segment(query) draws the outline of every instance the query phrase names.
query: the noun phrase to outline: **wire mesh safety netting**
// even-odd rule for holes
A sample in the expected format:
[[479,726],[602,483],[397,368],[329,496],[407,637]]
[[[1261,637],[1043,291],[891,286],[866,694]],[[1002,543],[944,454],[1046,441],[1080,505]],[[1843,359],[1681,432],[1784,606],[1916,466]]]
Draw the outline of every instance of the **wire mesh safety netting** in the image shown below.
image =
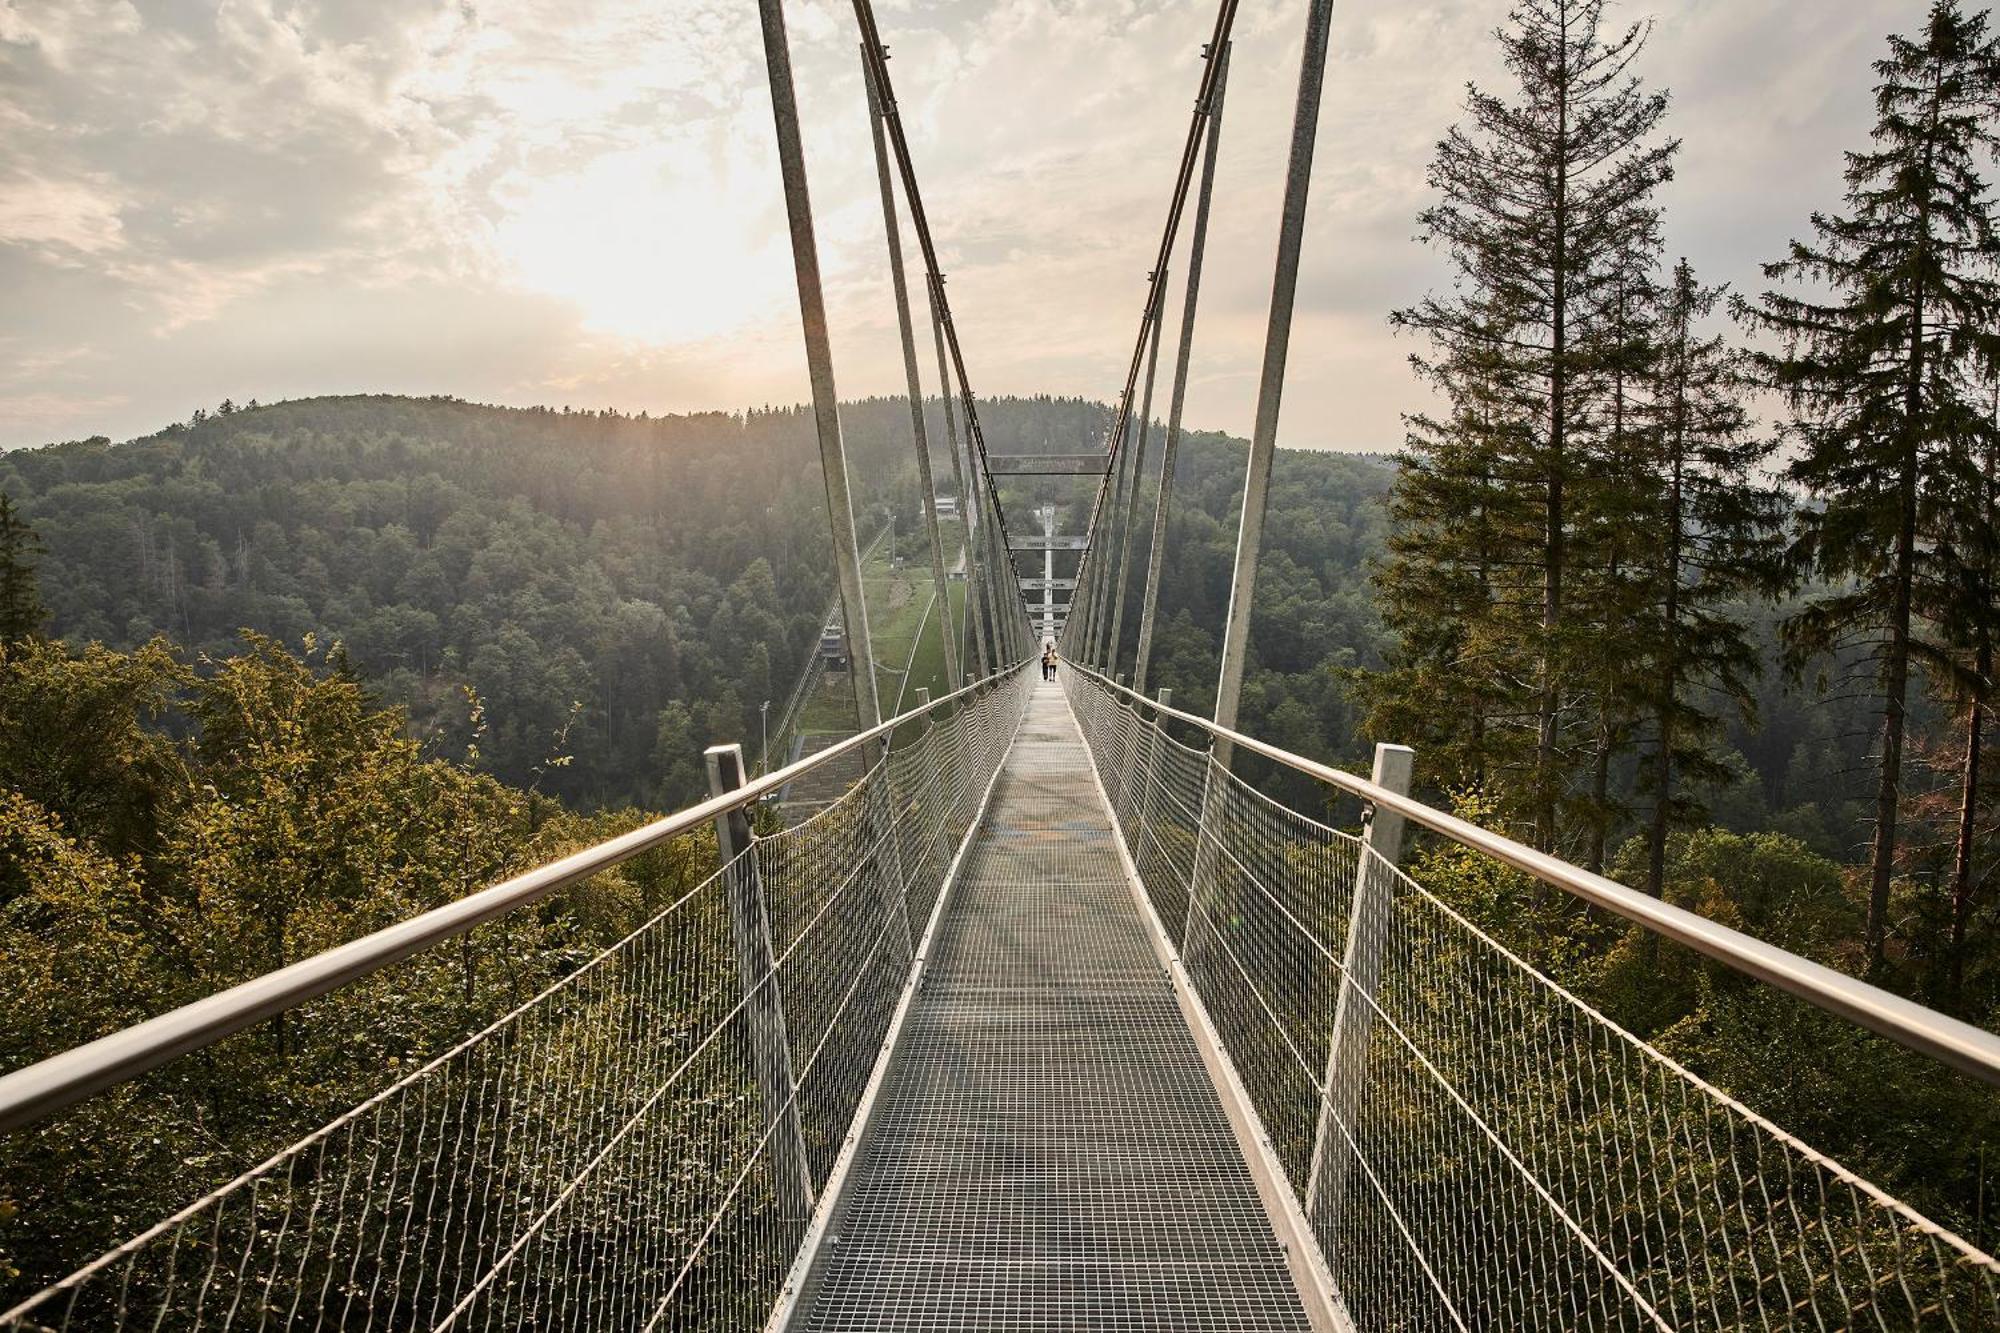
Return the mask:
[[1489,936],[1362,842],[1270,800],[1089,676],[1073,671],[1065,685],[1144,887],[1249,1095],[1320,1245],[1341,1304],[1362,1333],[1439,1329],[2000,1329],[2000,1262],[1839,1165],[1632,1035]]
[[[1019,670],[969,703],[912,728],[837,801],[796,827],[767,836],[565,979],[351,1110],[0,1316],[4,1329],[508,1328],[736,1329],[761,1327],[779,1292],[874,1067],[913,960],[912,947],[1024,708],[1027,674]],[[759,928],[769,937],[760,955],[745,937]]]

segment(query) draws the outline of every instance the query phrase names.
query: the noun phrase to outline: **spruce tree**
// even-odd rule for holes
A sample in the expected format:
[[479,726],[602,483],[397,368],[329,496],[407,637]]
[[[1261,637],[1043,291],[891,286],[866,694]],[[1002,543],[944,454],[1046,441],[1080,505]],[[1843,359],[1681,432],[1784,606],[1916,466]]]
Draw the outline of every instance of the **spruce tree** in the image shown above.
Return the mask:
[[[1571,773],[1565,722],[1593,705],[1591,683],[1604,646],[1587,586],[1578,586],[1579,537],[1592,529],[1604,377],[1613,351],[1604,329],[1622,282],[1651,261],[1647,249],[1658,223],[1653,195],[1669,177],[1676,143],[1653,141],[1668,103],[1663,93],[1645,91],[1631,70],[1648,34],[1644,23],[1606,30],[1606,0],[1520,0],[1497,37],[1516,87],[1507,98],[1471,87],[1464,120],[1439,145],[1429,179],[1442,198],[1419,216],[1425,240],[1447,249],[1454,271],[1453,287],[1393,316],[1394,325],[1426,334],[1433,350],[1417,363],[1457,406],[1477,393],[1465,376],[1485,376],[1501,419],[1480,438],[1460,435],[1447,444],[1421,419],[1412,430],[1397,499],[1402,515],[1462,552],[1479,539],[1456,528],[1474,520],[1452,511],[1454,492],[1479,478],[1490,479],[1495,511],[1507,516],[1492,535],[1489,633],[1526,657],[1523,691],[1533,748],[1526,779],[1501,792],[1504,808],[1530,825],[1536,845],[1553,849]],[[1407,543],[1395,554],[1382,588],[1392,622],[1407,623],[1425,614],[1422,605],[1395,605],[1424,582],[1410,571],[1432,557]],[[1514,738],[1504,730],[1487,734],[1505,748]]]
[[1953,576],[1935,590],[1937,603],[1930,612],[1945,630],[1941,669],[1950,694],[1961,706],[1957,796],[1953,821],[1949,940],[1943,993],[1956,1002],[1963,990],[1968,932],[1982,876],[1974,868],[1990,776],[1985,772],[1986,750],[1993,740],[1986,726],[1994,698],[1996,648],[2000,648],[2000,428],[1987,431],[1976,472],[1961,478],[1944,545]]
[[1592,871],[1602,871],[1610,832],[1627,812],[1611,791],[1612,763],[1633,744],[1645,676],[1633,666],[1653,648],[1643,614],[1646,603],[1645,557],[1652,538],[1648,519],[1659,509],[1647,417],[1649,376],[1659,354],[1652,332],[1661,296],[1651,276],[1659,248],[1656,212],[1642,208],[1627,229],[1622,271],[1615,272],[1600,328],[1593,331],[1594,399],[1599,402],[1593,446],[1584,454],[1576,510],[1578,531],[1571,541],[1580,625],[1587,629],[1577,643],[1576,670],[1587,685],[1594,709],[1588,789],[1567,802],[1582,830],[1581,862]]
[[1713,756],[1709,743],[1722,728],[1715,701],[1748,713],[1759,660],[1745,624],[1730,613],[1730,604],[1746,594],[1773,591],[1777,587],[1782,506],[1776,489],[1761,475],[1771,442],[1754,434],[1742,397],[1746,387],[1741,356],[1719,335],[1703,336],[1701,327],[1720,303],[1724,288],[1701,285],[1686,258],[1677,264],[1659,305],[1649,433],[1658,504],[1655,522],[1647,525],[1651,549],[1647,637],[1653,646],[1647,670],[1636,673],[1653,725],[1652,747],[1644,769],[1652,801],[1647,837],[1647,890],[1661,892],[1668,834],[1675,824],[1696,822],[1705,812],[1676,788],[1676,779],[1723,780],[1728,772]]
[[39,635],[49,615],[40,597],[34,559],[44,549],[32,529],[18,514],[9,495],[0,491],[0,645],[12,645]]
[[1359,678],[1373,734],[1409,738],[1443,785],[1482,787],[1532,772],[1534,699],[1523,687],[1533,676],[1524,641],[1531,626],[1500,600],[1512,587],[1501,566],[1502,555],[1533,539],[1532,516],[1517,490],[1495,475],[1494,462],[1521,447],[1503,437],[1523,429],[1488,343],[1461,346],[1437,364],[1417,364],[1450,406],[1444,415],[1414,414],[1407,417],[1408,443],[1390,499],[1389,559],[1376,571],[1378,599],[1394,637],[1389,670]]
[[1791,548],[1794,567],[1823,587],[1786,626],[1788,651],[1795,666],[1847,643],[1866,642],[1872,647],[1881,717],[1866,935],[1871,966],[1882,964],[1895,859],[1911,668],[1919,650],[1919,588],[1950,578],[1938,556],[1938,538],[1962,489],[1955,484],[1994,427],[1978,403],[1980,366],[2000,360],[2000,292],[1990,275],[1999,252],[1983,166],[1995,149],[1996,49],[1985,15],[1967,16],[1955,0],[1937,0],[1918,39],[1891,36],[1889,55],[1875,63],[1877,120],[1870,149],[1847,154],[1845,213],[1813,215],[1811,241],[1794,241],[1786,258],[1764,266],[1773,281],[1807,285],[1803,294],[1774,289],[1738,309],[1754,327],[1775,335],[1780,347],[1756,357],[1762,379],[1783,396],[1789,414],[1783,432],[1798,452],[1789,474],[1808,494]]

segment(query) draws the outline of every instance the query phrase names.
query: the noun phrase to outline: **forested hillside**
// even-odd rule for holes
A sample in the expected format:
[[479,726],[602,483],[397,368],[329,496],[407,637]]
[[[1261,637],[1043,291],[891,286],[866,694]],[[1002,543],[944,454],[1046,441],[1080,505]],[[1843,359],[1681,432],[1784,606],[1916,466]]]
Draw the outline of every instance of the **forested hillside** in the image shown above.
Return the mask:
[[[708,732],[737,734],[809,638],[831,586],[809,421],[796,410],[644,420],[589,413],[499,410],[451,401],[356,397],[220,412],[124,445],[93,439],[0,458],[0,480],[47,547],[40,578],[58,636],[130,647],[161,633],[196,653],[228,654],[244,626],[294,645],[308,632],[338,644],[377,694],[408,706],[418,732],[455,751],[475,743],[484,763],[505,780],[589,803],[659,802],[687,795],[652,779],[652,758],[662,742],[683,748]],[[867,464],[869,441],[888,437],[857,429],[857,454]]]
[[[1252,669],[1247,678],[1240,717],[1247,729],[1308,755],[1346,757],[1361,743],[1345,684],[1348,671],[1381,666],[1384,635],[1369,576],[1384,548],[1387,514],[1383,502],[1395,471],[1388,458],[1283,450],[1275,463],[1252,634]],[[1201,712],[1212,710],[1242,499],[1245,444],[1227,436],[1201,432],[1183,437],[1177,463],[1149,688],[1172,687],[1177,705]],[[1143,522],[1134,538],[1128,612],[1122,626],[1128,664],[1139,633],[1137,610],[1150,543],[1150,528]],[[1157,496],[1157,469],[1138,489],[1137,511],[1150,516]],[[1086,505],[1071,510],[1065,530],[1081,530]]]
[[[0,481],[47,547],[40,577],[56,635],[128,648],[161,633],[197,653],[228,654],[244,626],[296,645],[307,632],[338,644],[373,691],[408,708],[417,732],[456,752],[475,744],[482,763],[504,779],[583,803],[673,805],[690,797],[699,780],[690,759],[709,738],[752,734],[760,701],[788,688],[832,590],[824,500],[808,414],[797,408],[647,419],[588,412],[496,409],[447,400],[352,397],[223,410],[124,445],[93,439],[0,457]],[[904,408],[879,400],[846,408],[861,523],[879,523],[892,499],[914,516]]]
[[[159,634],[197,655],[234,656],[245,627],[296,647],[308,632],[339,651],[375,696],[404,708],[432,753],[466,755],[504,781],[588,806],[674,807],[699,795],[698,751],[711,740],[755,737],[759,702],[788,692],[833,592],[820,479],[808,415],[794,408],[652,419],[363,395],[218,411],[127,444],[94,439],[0,455],[0,484],[46,549],[36,571],[54,635],[134,649]],[[1279,451],[1242,714],[1250,729],[1313,756],[1357,761],[1366,754],[1353,673],[1381,668],[1390,642],[1370,575],[1387,548],[1389,458]],[[1705,786],[1719,823],[1744,832],[1777,826],[1842,860],[1864,839],[1868,730],[1865,700],[1796,687],[1776,669],[1754,675],[1755,714],[1730,716],[1722,775]],[[1152,675],[1191,708],[1210,708],[1242,487],[1243,442],[1195,432],[1181,446]],[[894,400],[862,400],[843,408],[863,526],[915,531],[918,509],[904,410]],[[1109,422],[1102,404],[1042,397],[984,402],[981,423],[996,454],[1095,446]],[[1059,482],[1004,488],[1016,522],[1043,493],[1068,505],[1066,531],[1082,523],[1087,490]],[[1782,607],[1747,607],[1760,661],[1776,662]],[[1629,760],[1617,767],[1613,790],[1630,796],[1638,774]],[[1150,532],[1142,525],[1134,549],[1134,600]],[[1405,738],[1423,743],[1439,723],[1432,718]],[[1136,614],[1125,621],[1127,660],[1138,633]],[[943,415],[932,401],[933,440],[944,440]]]
[[[127,444],[92,439],[0,456],[0,484],[46,547],[38,573],[55,636],[131,649],[161,634],[196,654],[233,655],[244,627],[296,646],[307,633],[335,645],[372,692],[408,710],[414,731],[440,753],[472,751],[500,779],[591,806],[637,803],[666,809],[698,795],[701,746],[756,735],[759,703],[787,693],[833,591],[823,496],[809,415],[798,408],[648,419],[587,412],[495,409],[446,399],[353,397],[220,410]],[[1258,634],[1261,669],[1246,714],[1318,754],[1352,744],[1337,669],[1377,659],[1366,564],[1381,545],[1380,497],[1391,475],[1382,461],[1287,452],[1279,471]],[[1224,610],[1241,478],[1241,443],[1200,435],[1187,443],[1166,572],[1159,678],[1196,703],[1212,694],[1213,630]],[[905,407],[870,399],[842,409],[863,528],[891,516],[906,533],[919,521]],[[1105,409],[1080,400],[996,399],[982,405],[982,424],[994,453],[1100,445]]]

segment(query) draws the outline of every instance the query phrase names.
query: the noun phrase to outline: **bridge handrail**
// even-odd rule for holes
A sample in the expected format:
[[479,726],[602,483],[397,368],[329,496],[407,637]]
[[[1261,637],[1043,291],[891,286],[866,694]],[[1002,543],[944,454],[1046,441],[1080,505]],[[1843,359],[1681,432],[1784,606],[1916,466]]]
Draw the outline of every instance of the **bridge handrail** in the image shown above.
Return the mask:
[[1471,850],[1481,852],[1584,901],[1614,913],[1742,973],[1778,987],[1909,1048],[1993,1084],[2000,1085],[2000,1036],[1936,1011],[1501,835],[1359,777],[1154,700],[1071,660],[1064,666],[1163,718],[1171,718],[1409,819]]
[[1000,682],[1027,667],[1023,660],[735,789],[437,908],[0,1077],[0,1133],[22,1127],[47,1114],[304,1003],[710,823],[718,815],[753,804],[806,773],[892,733],[898,727]]

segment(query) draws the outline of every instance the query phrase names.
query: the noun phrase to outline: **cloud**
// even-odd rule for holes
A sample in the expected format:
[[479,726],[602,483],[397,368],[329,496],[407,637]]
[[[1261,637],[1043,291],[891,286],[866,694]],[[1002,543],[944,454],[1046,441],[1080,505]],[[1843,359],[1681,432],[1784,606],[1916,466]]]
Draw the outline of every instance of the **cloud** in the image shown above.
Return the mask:
[[[667,411],[803,399],[806,387],[756,12],[735,0],[295,0],[0,0],[0,346],[0,444],[150,428],[223,398],[382,388]],[[883,30],[976,389],[1113,395],[1123,380],[1213,11],[1211,0],[953,0],[883,6]],[[1422,400],[1384,316],[1444,279],[1439,256],[1411,242],[1433,143],[1459,113],[1465,83],[1501,77],[1490,29],[1505,17],[1502,0],[1414,0],[1394,7],[1337,6],[1281,439],[1297,445],[1384,448],[1399,442],[1398,413]],[[1780,0],[1680,0],[1661,11],[1641,73],[1676,93],[1671,128],[1686,144],[1669,200],[1669,244],[1713,277],[1747,285],[1813,208],[1838,201],[1840,150],[1861,142],[1869,120],[1867,62],[1908,14],[1905,0],[1803,6]],[[1304,15],[1295,0],[1242,0],[1188,413],[1194,423],[1245,431],[1253,405]],[[841,391],[900,392],[902,380],[852,14],[842,0],[790,0],[787,10]]]
[[125,242],[120,218],[121,204],[115,193],[96,183],[74,180],[51,180],[17,173],[0,183],[0,243],[29,248],[52,265],[77,263],[123,249]]

